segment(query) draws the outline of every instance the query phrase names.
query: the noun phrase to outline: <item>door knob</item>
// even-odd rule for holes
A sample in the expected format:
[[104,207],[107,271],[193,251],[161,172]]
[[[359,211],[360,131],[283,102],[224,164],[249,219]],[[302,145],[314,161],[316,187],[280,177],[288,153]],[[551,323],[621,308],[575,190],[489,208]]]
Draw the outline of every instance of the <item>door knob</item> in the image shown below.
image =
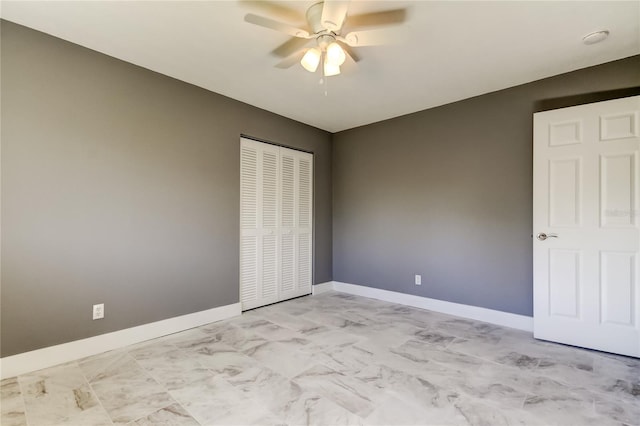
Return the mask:
[[541,241],[543,241],[547,239],[548,238],[558,238],[558,235],[556,234],[547,234],[543,232],[536,234],[536,238]]

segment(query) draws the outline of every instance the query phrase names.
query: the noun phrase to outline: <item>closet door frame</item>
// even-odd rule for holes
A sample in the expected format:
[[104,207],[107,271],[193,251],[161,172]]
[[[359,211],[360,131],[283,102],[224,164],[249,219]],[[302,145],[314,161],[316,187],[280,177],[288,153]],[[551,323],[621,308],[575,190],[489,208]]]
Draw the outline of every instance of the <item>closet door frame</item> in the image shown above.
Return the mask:
[[[315,238],[314,205],[315,192],[314,165],[315,157],[312,152],[297,149],[247,136],[241,134],[240,153],[239,296],[243,311],[305,295],[312,294],[314,267],[314,247],[313,242]],[[264,171],[270,172],[272,167],[270,162],[265,169],[265,152],[269,154],[278,153],[276,163],[276,209],[277,227],[265,226],[266,221],[271,226],[273,222],[265,218],[264,207],[270,198],[264,193],[273,194],[273,181],[265,186]],[[283,213],[287,210],[284,204],[283,187],[287,185],[294,188],[289,214],[293,213],[294,223],[285,220]],[[248,158],[250,167],[255,165],[256,169],[253,182],[250,175],[246,175],[245,162]],[[245,197],[254,193],[255,213]],[[263,263],[264,253],[275,257],[275,261]],[[277,281],[275,295],[269,285],[275,277]],[[289,180],[285,183],[285,171],[289,169]],[[263,297],[265,281],[268,297]],[[282,257],[289,252],[289,263]],[[305,187],[305,178],[310,180]],[[250,214],[245,215],[247,206]],[[287,278],[286,268],[290,270]],[[275,250],[272,244],[275,238]]]

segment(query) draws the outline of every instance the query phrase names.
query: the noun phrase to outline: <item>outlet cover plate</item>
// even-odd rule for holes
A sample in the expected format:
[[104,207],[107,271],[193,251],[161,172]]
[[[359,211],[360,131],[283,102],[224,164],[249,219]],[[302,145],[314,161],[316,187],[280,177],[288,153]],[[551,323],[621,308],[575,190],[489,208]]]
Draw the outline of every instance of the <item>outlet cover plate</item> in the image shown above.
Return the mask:
[[104,318],[104,304],[97,304],[93,305],[93,320],[102,319]]

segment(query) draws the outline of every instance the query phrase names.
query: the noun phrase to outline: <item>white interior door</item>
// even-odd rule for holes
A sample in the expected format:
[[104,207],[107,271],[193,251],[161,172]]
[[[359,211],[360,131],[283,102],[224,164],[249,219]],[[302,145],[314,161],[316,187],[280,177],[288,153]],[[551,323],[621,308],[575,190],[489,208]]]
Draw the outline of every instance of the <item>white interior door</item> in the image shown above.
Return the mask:
[[312,277],[312,240],[313,158],[311,154],[242,138],[241,145],[240,268],[240,299],[244,310],[311,293]]
[[639,230],[640,213],[639,202],[640,96],[627,98],[538,113],[534,115],[534,221],[533,225],[534,281],[534,334],[537,338],[631,356],[640,357],[640,337]]

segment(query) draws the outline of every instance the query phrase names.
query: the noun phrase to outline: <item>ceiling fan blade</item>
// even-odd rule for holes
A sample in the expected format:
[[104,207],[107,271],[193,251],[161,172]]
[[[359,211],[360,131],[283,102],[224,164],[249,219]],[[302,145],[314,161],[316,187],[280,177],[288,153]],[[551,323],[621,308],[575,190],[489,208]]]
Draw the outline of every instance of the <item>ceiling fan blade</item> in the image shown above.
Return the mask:
[[266,15],[275,17],[286,22],[304,22],[305,18],[304,14],[296,10],[271,1],[263,0],[238,0],[239,5],[255,11],[260,11]]
[[341,46],[345,52],[347,56],[348,57],[354,62],[358,62],[360,61],[360,57],[346,44],[342,42],[339,42]]
[[349,54],[348,53],[345,62],[340,66],[342,74],[352,74],[357,70],[358,66],[356,59]]
[[407,9],[397,9],[391,10],[353,15],[349,15],[348,22],[348,26],[353,28],[371,26],[376,26],[400,24],[406,21],[407,13]]
[[326,29],[332,31],[336,31],[340,30],[346,17],[349,1],[345,0],[325,0],[323,6],[321,18],[321,25]]
[[306,52],[307,49],[302,49],[297,52],[290,55],[275,65],[276,68],[285,69],[289,68],[297,63],[299,63]]
[[246,14],[244,18],[246,22],[250,23],[270,29],[282,32],[290,35],[295,37],[304,38],[308,38],[310,37],[308,32],[268,18],[253,14]]
[[285,58],[295,53],[299,50],[306,46],[310,41],[309,39],[305,39],[296,37],[292,37],[287,41],[282,44],[271,51],[271,54],[283,58]]
[[400,27],[384,28],[371,30],[350,32],[343,37],[338,38],[343,42],[352,47],[368,46],[383,45],[400,44],[404,42],[408,39],[408,31],[407,27],[401,26]]

